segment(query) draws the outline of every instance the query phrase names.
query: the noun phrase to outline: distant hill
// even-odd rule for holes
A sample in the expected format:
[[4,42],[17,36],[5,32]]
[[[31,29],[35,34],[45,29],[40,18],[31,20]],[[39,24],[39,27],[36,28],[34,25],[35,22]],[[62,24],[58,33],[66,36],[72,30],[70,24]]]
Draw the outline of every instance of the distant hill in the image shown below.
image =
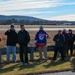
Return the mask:
[[43,20],[38,18],[27,16],[22,16],[14,15],[10,16],[0,15],[0,20],[5,19],[10,19],[23,20],[28,20],[33,21],[34,20],[36,21],[39,20],[37,21],[41,20]]
[[75,25],[75,21],[65,21],[67,20],[64,21],[60,20],[62,21],[51,20],[47,20],[34,17],[26,16],[13,15],[9,16],[4,15],[0,15],[0,25],[8,25],[13,23],[18,25],[19,24],[32,25]]

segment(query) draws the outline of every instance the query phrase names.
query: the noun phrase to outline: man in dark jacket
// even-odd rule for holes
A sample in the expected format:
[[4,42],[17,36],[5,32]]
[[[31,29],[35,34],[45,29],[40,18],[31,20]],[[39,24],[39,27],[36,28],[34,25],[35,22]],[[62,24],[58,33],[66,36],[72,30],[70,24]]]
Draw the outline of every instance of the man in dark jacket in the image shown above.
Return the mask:
[[[20,46],[20,64],[26,63],[24,64],[27,65],[28,65],[28,47],[27,47],[30,40],[30,36],[28,32],[25,30],[24,25],[20,25],[21,30],[18,32],[18,42]],[[26,57],[23,57],[23,53],[24,55]]]
[[65,57],[69,54],[66,52],[68,52],[68,48],[69,36],[67,32],[66,33],[66,29],[64,29],[62,33],[64,35],[65,39],[64,47],[64,51]]
[[73,45],[75,40],[75,36],[72,31],[73,30],[69,29],[69,34],[68,32],[69,37],[68,48],[69,50],[70,48],[70,54],[72,57],[73,53]]
[[57,32],[59,33],[54,36],[53,40],[55,43],[55,48],[53,60],[56,60],[57,56],[57,53],[60,52],[61,54],[61,59],[64,60],[64,55],[63,50],[65,39],[63,35],[61,34],[61,30],[60,30]]
[[8,29],[5,33],[6,36],[7,34],[7,60],[9,63],[10,59],[10,54],[12,51],[13,58],[12,56],[12,61],[15,62],[16,60],[16,48],[17,38],[17,34],[14,28],[14,25],[11,25],[9,31]]

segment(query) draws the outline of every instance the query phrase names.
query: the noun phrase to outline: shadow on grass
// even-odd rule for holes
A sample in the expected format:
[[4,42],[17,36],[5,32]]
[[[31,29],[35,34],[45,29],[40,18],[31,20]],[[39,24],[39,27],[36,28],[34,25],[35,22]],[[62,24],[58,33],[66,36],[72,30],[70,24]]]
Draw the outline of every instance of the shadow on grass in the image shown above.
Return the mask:
[[[44,63],[44,61],[38,62],[38,60],[34,60],[34,62],[30,62],[29,65],[23,65],[25,64],[21,65],[23,64],[19,64],[19,62],[15,63],[8,63],[4,62],[0,64],[0,74],[7,73],[13,71],[15,70],[13,69],[18,69],[18,72],[20,69],[20,71],[24,69],[31,68],[33,68],[34,66],[34,68],[39,65],[43,63]],[[6,67],[6,68],[5,69],[5,67]]]
[[69,58],[65,61],[64,61],[60,59],[55,60],[57,61],[52,60],[52,57],[48,59],[51,59],[51,62],[49,64],[45,65],[42,65],[46,68],[50,68],[48,67],[60,65],[70,60],[70,58]]
[[33,62],[28,65],[21,65],[19,66],[19,70],[25,69],[26,68],[30,68],[34,67],[34,68],[39,65],[45,62],[43,61],[39,62],[38,60],[34,60],[34,62]]
[[[37,61],[40,59],[38,59],[34,60],[34,61],[29,63],[29,65],[23,65],[19,64],[19,60],[17,63],[8,63],[4,62],[1,64],[0,65],[0,73],[6,73],[12,71],[17,68],[19,70],[21,70],[29,68],[33,68],[34,66],[34,68],[39,65],[44,63],[46,61],[42,60],[41,62]],[[66,62],[60,60],[54,61],[52,61],[52,56],[51,58],[50,56],[49,60],[51,60],[51,62],[49,64],[45,65],[42,65],[46,68],[50,68],[48,67],[55,66],[59,65]],[[5,68],[3,67],[8,66]]]
[[[16,68],[18,71],[25,69],[33,68],[37,68],[35,67],[44,63],[46,62],[43,60],[40,62],[39,63],[38,59],[37,59],[32,62],[29,61],[29,65],[23,65],[19,64],[19,61],[15,63],[8,63],[4,62],[1,64],[0,65],[0,74],[11,72],[13,71],[13,73]],[[63,61],[60,59],[59,58],[55,61],[52,60],[52,57],[49,57],[50,63],[48,61],[48,63],[43,65],[43,67],[47,68],[45,69],[52,67],[53,66],[57,66],[69,61],[70,61],[70,57],[68,57],[66,61]],[[75,67],[75,59],[74,57],[71,61],[72,67]],[[72,71],[75,72],[75,69]]]
[[71,64],[73,68],[72,72],[75,72],[75,57],[74,57],[71,62]]
[[[12,71],[17,67],[18,67],[18,64],[11,65],[6,63],[2,63],[4,64],[0,64],[0,74],[6,73]],[[4,68],[4,66],[8,66],[9,67]],[[12,64],[12,63],[11,62],[11,64]],[[11,66],[9,66],[9,65],[10,65]]]

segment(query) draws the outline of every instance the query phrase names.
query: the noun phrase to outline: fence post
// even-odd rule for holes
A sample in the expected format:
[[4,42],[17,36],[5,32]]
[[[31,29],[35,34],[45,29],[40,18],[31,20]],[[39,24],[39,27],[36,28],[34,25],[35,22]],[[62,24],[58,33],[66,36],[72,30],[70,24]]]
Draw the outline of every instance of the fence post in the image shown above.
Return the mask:
[[30,60],[33,61],[34,59],[34,52],[33,47],[30,52]]

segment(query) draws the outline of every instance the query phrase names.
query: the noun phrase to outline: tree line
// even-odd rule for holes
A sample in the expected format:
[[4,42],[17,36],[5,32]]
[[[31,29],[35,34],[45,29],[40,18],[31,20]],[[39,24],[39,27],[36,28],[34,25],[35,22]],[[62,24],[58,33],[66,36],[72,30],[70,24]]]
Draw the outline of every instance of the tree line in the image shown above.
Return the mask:
[[23,20],[25,19],[18,20],[14,18],[12,19],[0,19],[0,25],[9,25],[13,23],[17,25],[23,24],[26,25],[63,25],[65,23],[72,23],[72,25],[75,25],[75,21],[56,21],[44,20]]

